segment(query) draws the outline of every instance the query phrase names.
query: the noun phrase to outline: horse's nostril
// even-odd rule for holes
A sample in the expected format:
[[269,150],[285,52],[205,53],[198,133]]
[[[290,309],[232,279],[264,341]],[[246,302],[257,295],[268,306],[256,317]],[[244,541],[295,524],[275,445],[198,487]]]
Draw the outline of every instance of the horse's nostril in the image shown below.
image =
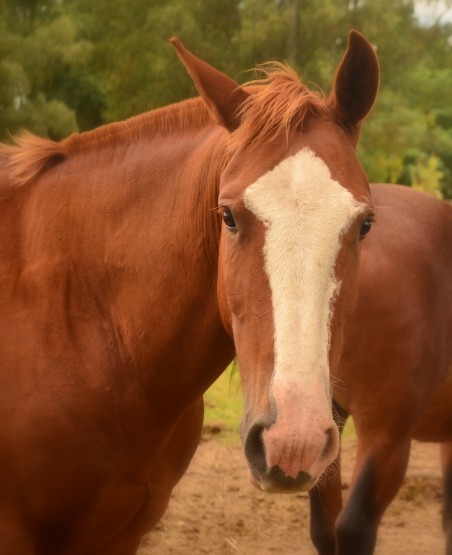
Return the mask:
[[266,456],[262,434],[266,426],[259,422],[252,425],[249,429],[244,442],[244,451],[250,467],[253,474],[264,475],[267,471]]
[[330,426],[325,432],[326,437],[326,441],[325,446],[322,452],[321,459],[324,460],[330,458],[332,454],[337,452],[338,438],[338,429],[334,426]]

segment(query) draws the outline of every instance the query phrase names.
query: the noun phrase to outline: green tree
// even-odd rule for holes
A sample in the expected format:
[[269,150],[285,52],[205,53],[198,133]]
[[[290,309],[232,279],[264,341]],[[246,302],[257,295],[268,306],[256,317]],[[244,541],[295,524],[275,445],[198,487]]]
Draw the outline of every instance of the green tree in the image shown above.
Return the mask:
[[40,134],[46,134],[53,138],[60,138],[80,128],[88,128],[101,122],[100,114],[103,103],[103,96],[94,76],[87,73],[86,67],[92,52],[92,47],[87,41],[78,39],[78,30],[73,20],[63,12],[64,5],[56,0],[24,0],[3,2],[0,6],[1,20],[0,59],[0,134],[26,127]]
[[426,7],[437,8],[434,17],[420,21],[416,16],[415,0],[222,0],[80,0],[0,0],[0,133],[24,126],[53,137],[61,137],[77,129],[84,130],[104,122],[122,119],[196,94],[192,82],[183,70],[168,40],[173,35],[179,36],[187,47],[242,83],[254,76],[245,70],[270,59],[288,60],[309,86],[328,92],[331,88],[333,73],[345,49],[349,28],[356,28],[367,36],[378,52],[381,66],[381,91],[376,107],[363,128],[359,152],[371,180],[398,182],[440,190],[444,196],[452,196],[452,105],[449,98],[452,87],[452,24],[438,9],[445,4],[439,0],[425,0]]
[[188,3],[184,0],[155,1],[131,0],[126,3],[122,0],[92,2],[88,0],[72,0],[69,4],[73,16],[84,30],[84,38],[96,45],[91,64],[92,72],[99,76],[106,92],[106,104],[103,114],[105,121],[118,120],[196,94],[190,79],[183,73],[174,51],[168,41],[175,34],[189,47],[227,71],[235,66],[229,62],[237,58],[237,52],[231,52],[233,37],[239,24],[238,0],[194,0]]

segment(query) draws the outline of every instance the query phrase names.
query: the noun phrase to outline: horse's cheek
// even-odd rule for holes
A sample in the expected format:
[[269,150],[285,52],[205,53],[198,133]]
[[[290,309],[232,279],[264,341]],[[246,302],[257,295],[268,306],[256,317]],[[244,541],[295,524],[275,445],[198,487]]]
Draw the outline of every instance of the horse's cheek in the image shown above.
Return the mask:
[[233,336],[231,314],[228,301],[228,297],[226,283],[226,270],[225,266],[227,262],[227,247],[224,236],[222,235],[220,242],[219,260],[218,267],[217,292],[218,306],[221,320],[224,327],[231,337]]

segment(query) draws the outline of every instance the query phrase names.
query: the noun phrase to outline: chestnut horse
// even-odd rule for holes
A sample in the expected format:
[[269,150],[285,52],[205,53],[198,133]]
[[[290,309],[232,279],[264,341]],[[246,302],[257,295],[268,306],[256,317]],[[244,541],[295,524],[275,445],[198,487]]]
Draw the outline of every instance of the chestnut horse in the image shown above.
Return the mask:
[[129,555],[136,552],[141,536],[161,519],[172,489],[185,471],[198,445],[203,419],[203,393],[236,355],[241,369],[245,402],[242,435],[253,483],[266,491],[297,491],[311,488],[338,454],[339,434],[331,414],[330,367],[335,370],[342,345],[343,323],[355,306],[361,240],[371,226],[372,204],[367,179],[355,155],[360,123],[374,102],[378,84],[378,64],[372,47],[358,32],[350,32],[348,48],[337,71],[331,96],[324,98],[310,91],[283,65],[268,74],[261,86],[245,89],[186,50],[176,38],[172,42],[202,96],[119,123],[71,137],[59,143],[24,134],[0,152],[1,249],[0,264],[0,408],[0,553],[11,555]]
[[342,510],[340,468],[334,464],[328,480],[311,491],[311,534],[320,555],[368,555],[374,552],[378,526],[384,512],[396,494],[403,480],[408,462],[411,439],[442,443],[442,455],[445,493],[444,498],[443,523],[447,538],[447,554],[452,555],[452,206],[427,195],[405,187],[390,185],[378,185],[370,187],[374,202],[376,223],[364,245],[361,258],[358,301],[356,310],[345,326],[344,343],[340,366],[332,371],[338,415],[353,415],[358,442],[357,455],[349,496]]

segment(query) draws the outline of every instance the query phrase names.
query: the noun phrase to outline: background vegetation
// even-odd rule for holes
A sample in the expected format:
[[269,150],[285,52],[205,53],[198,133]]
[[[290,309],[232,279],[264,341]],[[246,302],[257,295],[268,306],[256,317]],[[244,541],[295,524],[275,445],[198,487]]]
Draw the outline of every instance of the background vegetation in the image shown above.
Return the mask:
[[59,139],[76,130],[85,130],[103,123],[124,118],[196,94],[168,42],[169,36],[178,35],[189,48],[241,82],[252,77],[243,71],[262,61],[275,58],[288,60],[310,85],[329,92],[334,69],[344,51],[348,30],[353,27],[364,33],[377,49],[382,69],[381,88],[378,104],[364,128],[359,154],[372,181],[400,182],[425,189],[438,195],[452,196],[452,25],[446,11],[450,0],[425,0],[422,4],[429,19],[417,17],[415,7],[421,3],[410,0],[22,0],[0,0],[0,138],[22,127]]
[[236,443],[239,439],[237,431],[242,414],[243,406],[243,399],[238,369],[237,369],[234,362],[217,380],[204,395],[204,403],[205,407],[204,422],[207,431],[214,433],[221,433],[221,438],[226,442]]

